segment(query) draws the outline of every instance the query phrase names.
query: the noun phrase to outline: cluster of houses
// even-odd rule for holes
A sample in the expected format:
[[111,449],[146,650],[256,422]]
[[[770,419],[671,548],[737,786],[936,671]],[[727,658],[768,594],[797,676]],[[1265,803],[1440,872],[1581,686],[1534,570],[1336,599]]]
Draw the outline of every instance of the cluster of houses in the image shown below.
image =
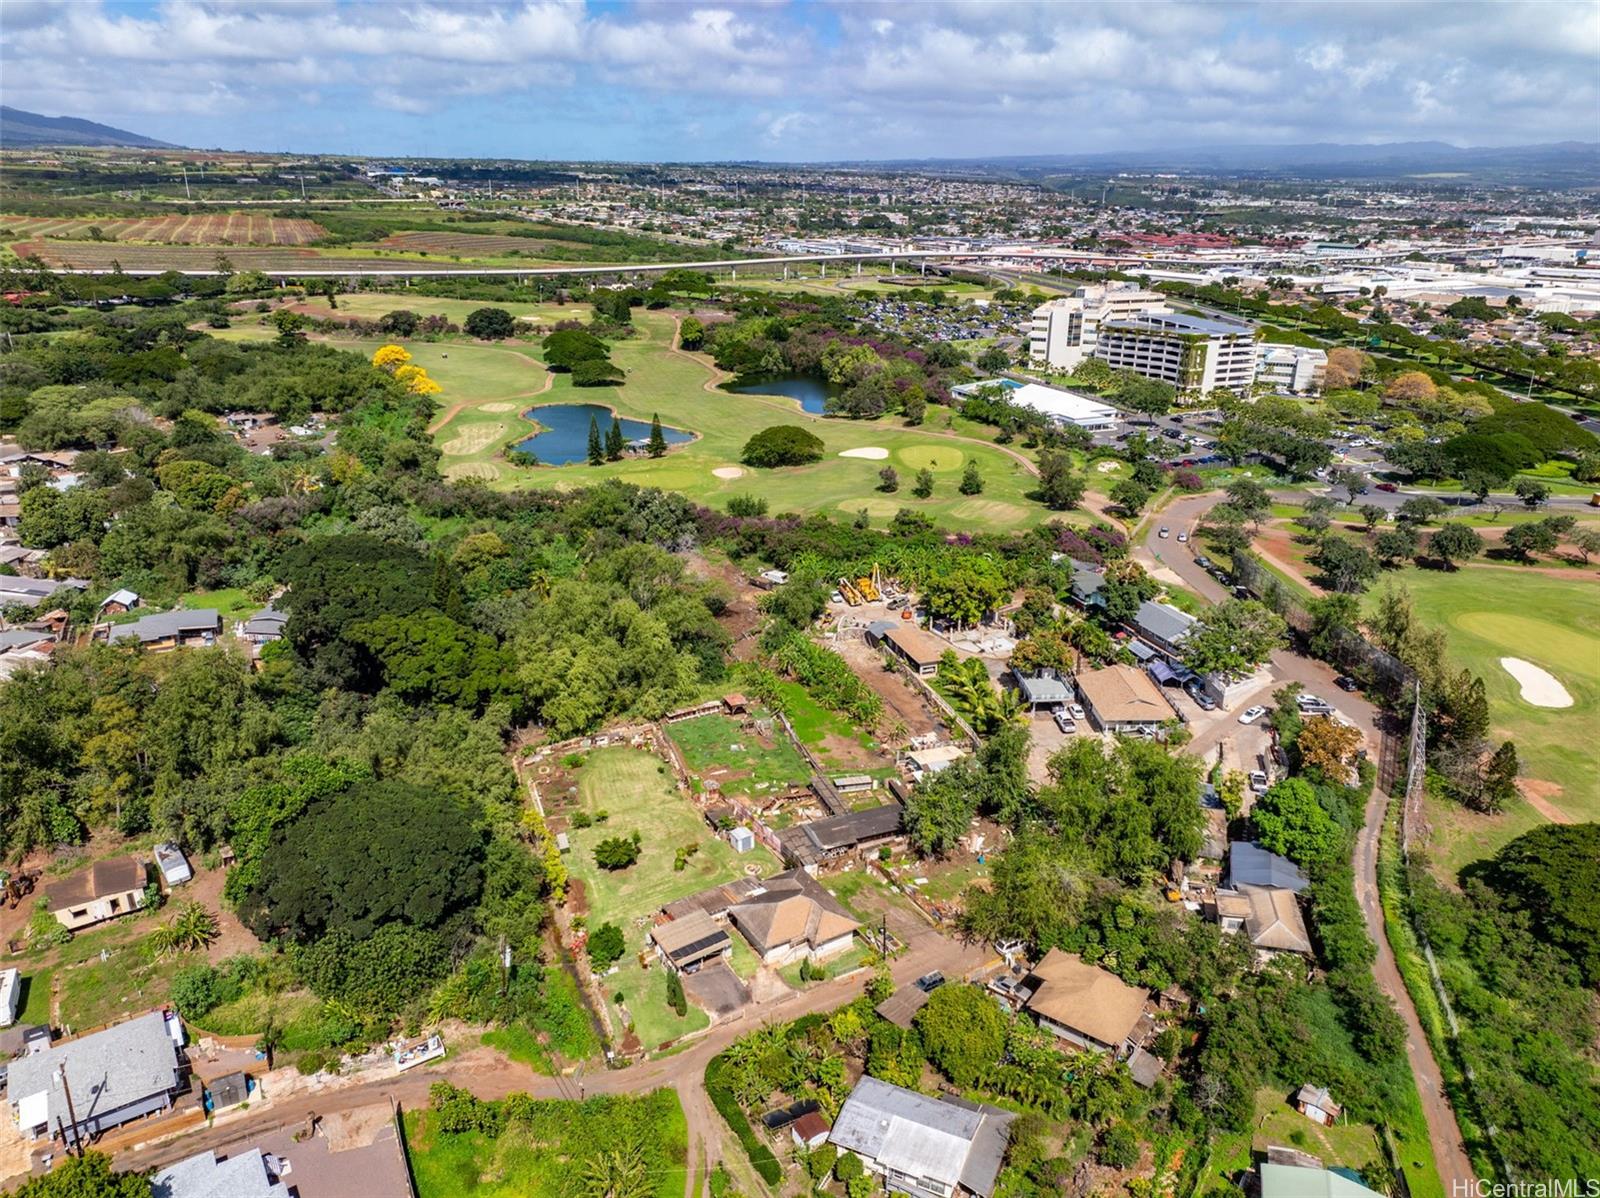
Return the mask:
[[694,894],[663,906],[649,937],[658,956],[667,967],[682,973],[693,973],[732,957],[731,930],[741,935],[763,964],[780,968],[804,960],[816,965],[834,958],[849,950],[861,925],[803,868],[793,868],[767,879],[741,878]]

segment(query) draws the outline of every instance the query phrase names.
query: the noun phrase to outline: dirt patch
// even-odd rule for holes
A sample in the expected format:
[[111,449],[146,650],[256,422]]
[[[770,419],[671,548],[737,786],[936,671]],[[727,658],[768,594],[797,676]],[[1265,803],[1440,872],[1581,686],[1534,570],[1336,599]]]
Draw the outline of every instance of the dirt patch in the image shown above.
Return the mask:
[[499,470],[494,464],[486,462],[463,462],[446,467],[442,473],[447,481],[458,481],[468,479],[495,480],[499,475]]
[[944,724],[934,713],[925,699],[896,671],[884,670],[880,654],[868,646],[863,638],[841,637],[836,648],[862,679],[884,702],[885,724],[903,723],[912,737],[932,732],[945,733]]
[[1574,819],[1550,801],[1565,792],[1558,783],[1534,779],[1520,779],[1517,784],[1519,791],[1531,807],[1553,823],[1565,825],[1573,823]]
[[520,405],[512,402],[500,401],[487,403],[480,405],[479,410],[489,413],[500,414],[516,411]]
[[728,604],[715,620],[733,640],[732,654],[736,660],[750,660],[754,655],[757,644],[755,634],[761,624],[762,616],[759,605],[764,593],[753,585],[747,576],[732,563],[723,558],[709,558],[697,551],[687,554],[686,563],[690,572],[700,578],[720,584],[728,596]]

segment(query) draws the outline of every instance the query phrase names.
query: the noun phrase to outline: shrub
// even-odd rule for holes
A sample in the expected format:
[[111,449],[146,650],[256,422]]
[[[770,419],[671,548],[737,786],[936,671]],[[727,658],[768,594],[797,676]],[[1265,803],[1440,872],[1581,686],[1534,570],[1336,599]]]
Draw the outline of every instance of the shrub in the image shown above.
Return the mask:
[[620,384],[624,381],[625,375],[621,368],[608,360],[602,359],[587,359],[574,364],[571,369],[570,376],[574,386],[603,386]]
[[515,320],[509,312],[503,309],[491,307],[484,307],[476,310],[469,314],[464,325],[465,331],[473,337],[492,340],[500,340],[511,336],[515,330]]
[[597,864],[602,868],[613,871],[629,868],[637,861],[639,854],[639,846],[632,839],[613,837],[602,841],[596,846],[594,855]]
[[1096,1158],[1099,1163],[1114,1168],[1130,1168],[1138,1162],[1140,1154],[1140,1144],[1138,1138],[1127,1125],[1119,1123],[1107,1129],[1103,1134],[1096,1152]]
[[712,1103],[736,1135],[759,1176],[770,1185],[777,1186],[782,1178],[782,1170],[773,1153],[755,1134],[733,1094],[722,1079],[723,1057],[719,1056],[709,1061],[705,1073],[705,1086]]
[[753,435],[744,446],[740,459],[746,464],[760,469],[812,463],[822,459],[825,444],[812,433],[798,426],[781,425],[767,428]]
[[587,940],[586,951],[595,972],[603,972],[621,958],[625,950],[624,938],[621,929],[612,923],[606,923],[591,932]]
[[728,515],[744,518],[764,517],[768,514],[769,506],[766,498],[742,493],[728,497]]
[[680,1018],[685,1016],[687,1012],[687,1000],[679,974],[675,971],[669,969],[666,974],[667,1003]]

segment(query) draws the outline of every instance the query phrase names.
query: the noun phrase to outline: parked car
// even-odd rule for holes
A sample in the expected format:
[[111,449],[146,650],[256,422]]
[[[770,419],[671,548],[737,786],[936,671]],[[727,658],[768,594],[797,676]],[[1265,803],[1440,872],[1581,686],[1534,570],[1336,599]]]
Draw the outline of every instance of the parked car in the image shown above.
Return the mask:
[[1164,526],[1159,528],[1158,537],[1164,539],[1169,537],[1170,531],[1168,527]]
[[1072,703],[1067,706],[1067,709],[1072,718],[1076,720],[1086,720],[1086,713],[1084,707],[1078,703]]
[[1340,689],[1348,693],[1357,692],[1360,688],[1360,684],[1353,678],[1347,675],[1341,675],[1335,679],[1335,685]]
[[1249,786],[1251,791],[1256,794],[1264,794],[1269,788],[1269,782],[1266,774],[1261,771],[1252,771],[1249,775]]
[[1233,596],[1238,599],[1248,599],[1252,597],[1251,593],[1247,587],[1240,585],[1233,586]]
[[1388,493],[1396,493],[1399,489],[1396,484],[1388,482],[1381,482],[1376,484],[1376,489]]
[[1177,540],[1180,543],[1187,543],[1189,540],[1189,534],[1185,531],[1178,533]]
[[924,992],[930,994],[944,984],[946,979],[941,971],[933,971],[918,978],[915,983],[916,987]]
[[1200,554],[1195,557],[1195,563],[1201,568],[1208,571],[1212,569],[1213,563],[1207,555]]
[[1265,706],[1255,705],[1245,710],[1239,717],[1238,722],[1244,725],[1252,724],[1267,714],[1268,710]]
[[1054,721],[1059,730],[1064,734],[1072,734],[1076,732],[1076,723],[1069,713],[1063,709],[1058,709],[1053,716]]
[[1303,710],[1313,706],[1325,705],[1325,701],[1319,697],[1308,692],[1302,692],[1296,696],[1296,702],[1298,707]]

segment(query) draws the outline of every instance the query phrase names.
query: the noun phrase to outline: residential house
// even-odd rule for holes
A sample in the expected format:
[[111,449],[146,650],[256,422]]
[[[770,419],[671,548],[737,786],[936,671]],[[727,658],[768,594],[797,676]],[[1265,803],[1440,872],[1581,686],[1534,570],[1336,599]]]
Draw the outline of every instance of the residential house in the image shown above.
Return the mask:
[[1152,600],[1142,602],[1129,624],[1130,630],[1165,656],[1173,664],[1181,661],[1184,644],[1196,623],[1196,619],[1172,605]]
[[15,606],[37,607],[41,602],[64,590],[86,590],[88,585],[87,581],[71,578],[62,580],[31,578],[18,575],[0,575],[0,607]]
[[658,955],[669,968],[681,973],[694,973],[705,965],[730,957],[732,946],[728,932],[703,911],[697,911],[657,925],[649,933]]
[[1251,842],[1230,842],[1228,858],[1228,879],[1235,889],[1251,886],[1286,889],[1298,894],[1309,885],[1309,880],[1294,863]]
[[1104,598],[1101,593],[1105,584],[1105,578],[1102,570],[1074,560],[1071,566],[1071,579],[1070,588],[1073,599],[1084,607],[1104,607]]
[[141,602],[140,596],[132,590],[124,588],[112,593],[101,602],[98,609],[101,615],[116,614],[121,614],[140,606]]
[[239,624],[238,631],[239,638],[248,643],[258,646],[280,640],[284,634],[285,626],[289,618],[288,613],[282,612],[270,604]]
[[779,832],[779,843],[785,863],[813,874],[818,866],[858,851],[873,849],[903,836],[903,808],[897,803],[889,803],[881,806],[793,826]]
[[[391,1198],[416,1198],[393,1107],[384,1102],[313,1117],[189,1158],[156,1173],[152,1179],[152,1198],[362,1198],[369,1195]],[[251,1161],[246,1165],[232,1166],[238,1159]]]
[[1239,888],[1246,907],[1243,929],[1257,953],[1259,959],[1264,960],[1281,953],[1291,953],[1310,956],[1313,949],[1294,892],[1283,888],[1246,885]]
[[1271,1160],[1272,1150],[1269,1148],[1269,1160],[1258,1166],[1260,1198],[1382,1198],[1379,1194],[1340,1172],[1321,1168],[1277,1163]]
[[877,1014],[899,1027],[909,1030],[917,1013],[930,1000],[931,994],[917,985],[899,987],[894,993],[875,1008]]
[[1009,1131],[1014,1115],[995,1107],[945,1095],[937,1100],[866,1075],[862,1077],[841,1109],[828,1138],[840,1150],[856,1153],[869,1171],[882,1177],[887,1190],[920,1198],[944,1198],[961,1193],[990,1198],[1009,1143]]
[[1327,1087],[1314,1087],[1308,1083],[1302,1086],[1296,1096],[1294,1104],[1298,1111],[1319,1124],[1328,1125],[1336,1123],[1342,1114],[1342,1107],[1333,1100]]
[[282,1164],[269,1158],[256,1147],[234,1156],[221,1158],[209,1150],[187,1158],[157,1172],[151,1179],[151,1198],[293,1198],[293,1193],[273,1166]]
[[214,645],[222,630],[221,616],[214,608],[176,611],[148,616],[126,624],[103,626],[107,640],[113,643],[133,643],[155,651],[164,651],[176,648]]
[[806,889],[768,891],[730,908],[727,917],[746,939],[764,964],[781,967],[802,960],[816,963],[836,957],[850,948],[860,924],[820,887]]
[[1152,735],[1165,723],[1175,718],[1174,710],[1153,681],[1142,671],[1120,663],[1097,670],[1080,673],[1076,676],[1077,689],[1091,723],[1098,731],[1139,735]]
[[1080,957],[1053,947],[1032,971],[1024,984],[1030,991],[1023,1007],[1043,1026],[1061,1038],[1082,1048],[1123,1053],[1148,1005],[1149,993],[1128,985],[1106,970],[1084,963]]
[[802,1115],[790,1125],[791,1138],[798,1148],[814,1149],[827,1142],[831,1130],[826,1120],[818,1110],[813,1110]]
[[44,898],[48,908],[65,928],[75,930],[129,913],[143,907],[146,876],[144,864],[136,859],[120,857],[96,862],[89,868],[68,877],[46,889]]
[[9,1068],[8,1097],[21,1133],[32,1140],[51,1136],[73,1144],[139,1118],[170,1109],[187,1086],[187,1065],[181,1051],[182,1027],[176,1015],[154,1010],[92,1034],[55,1044],[14,1061]]
[[919,675],[930,675],[934,673],[943,654],[950,647],[912,622],[879,621],[869,626],[867,633],[869,643],[898,655]]

